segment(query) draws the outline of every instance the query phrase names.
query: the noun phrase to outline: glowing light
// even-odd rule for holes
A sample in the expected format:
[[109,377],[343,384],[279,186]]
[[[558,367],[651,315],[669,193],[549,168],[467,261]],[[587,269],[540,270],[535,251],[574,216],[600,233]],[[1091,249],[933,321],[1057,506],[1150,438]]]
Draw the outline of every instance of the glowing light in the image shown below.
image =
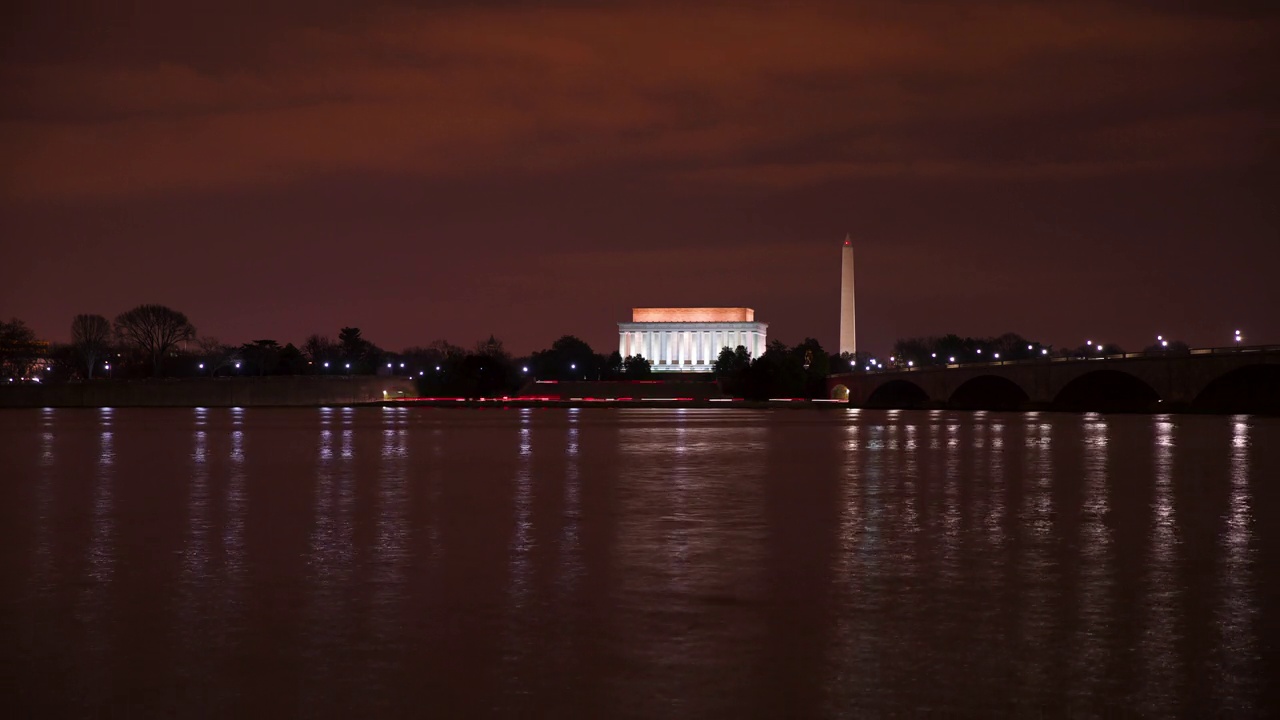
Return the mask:
[[404,368],[405,364],[402,362],[398,364],[400,368]]
[[393,364],[391,363],[387,363],[387,368],[392,368],[393,366]]
[[522,372],[527,374],[528,370],[527,366],[522,366]]
[[1048,354],[1048,352],[1047,348],[1041,350],[1043,356]]
[[1029,351],[1033,350],[1033,346],[1028,344],[1027,349]]
[[995,352],[993,356],[995,359],[999,359],[1000,356],[998,352],[996,354]]
[[895,361],[895,357],[893,356],[892,355],[889,359],[891,363]]
[[346,363],[345,366],[346,369],[350,369],[350,363]]
[[949,362],[953,363],[955,362],[955,358],[956,357],[952,356],[950,357],[949,358]]
[[425,374],[423,370],[422,372],[421,369],[418,374],[419,376],[423,376]]
[[1168,341],[1162,340],[1161,339],[1161,343],[1163,347],[1168,347]]
[[1097,351],[1100,352],[1103,350],[1103,346],[1100,344],[1099,343],[1096,347]]
[[1158,335],[1157,338],[1159,341],[1163,341],[1164,339],[1162,335]]
[[931,358],[935,358],[937,357],[937,353],[935,352],[933,353],[931,353]]
[[235,364],[235,368],[239,369],[241,367],[241,363],[240,362],[236,362]]
[[914,364],[913,361],[908,361],[907,363],[908,367],[913,367]]
[[199,363],[198,366],[199,369],[204,369],[204,363]]
[[983,349],[979,348],[975,351],[979,354],[981,354]]
[[441,369],[441,367],[440,366],[436,366],[435,369],[438,373]]
[[327,368],[329,367],[330,363],[327,361],[326,360],[323,364],[324,367]]
[[572,363],[571,364],[571,369],[576,369],[576,364]]

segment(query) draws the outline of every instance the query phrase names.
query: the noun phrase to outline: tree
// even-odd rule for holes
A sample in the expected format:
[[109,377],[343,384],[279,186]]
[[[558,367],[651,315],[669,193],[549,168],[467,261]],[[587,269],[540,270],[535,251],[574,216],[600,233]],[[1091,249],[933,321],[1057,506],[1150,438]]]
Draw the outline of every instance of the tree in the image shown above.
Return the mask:
[[82,314],[74,316],[71,327],[72,346],[86,369],[86,377],[91,380],[99,358],[106,357],[110,349],[111,325],[104,316],[93,314]]
[[159,375],[163,358],[181,343],[193,340],[197,332],[183,313],[159,304],[143,304],[121,314],[115,320],[115,334],[122,343],[135,349],[150,358],[154,375]]
[[275,373],[279,363],[281,348],[274,339],[260,339],[241,345],[240,352],[248,366],[250,372],[256,370],[259,376]]
[[718,379],[726,379],[738,374],[750,366],[751,362],[751,357],[745,346],[739,345],[735,350],[728,347],[723,347],[714,366],[714,372]]
[[602,379],[612,380],[625,376],[625,364],[627,359],[633,356],[624,359],[619,351],[613,350],[602,362]]
[[371,342],[363,338],[359,328],[351,327],[344,327],[340,329],[338,342],[344,365],[350,364],[350,373],[368,373],[374,370],[379,363],[382,351]]
[[31,369],[45,350],[45,344],[38,342],[34,333],[23,321],[13,317],[8,323],[0,321],[0,374],[10,377],[23,378],[29,376]]
[[300,350],[297,349],[292,343],[288,343],[279,351],[278,358],[278,369],[281,374],[292,375],[297,375],[307,373],[307,361]]
[[204,366],[202,371],[211,377],[216,375],[217,371],[232,364],[236,352],[234,348],[223,344],[215,337],[208,336],[199,338],[195,341],[198,351],[198,356]]
[[502,341],[491,334],[487,340],[478,342],[475,348],[474,354],[487,357],[502,358],[507,358],[508,354],[505,350]]
[[536,378],[540,380],[568,380],[599,379],[606,363],[606,358],[595,353],[587,343],[573,336],[565,335],[552,343],[551,348],[533,353],[529,359]]
[[312,334],[305,340],[301,350],[303,355],[312,363],[313,372],[323,372],[326,368],[325,363],[336,363],[342,355],[339,346],[328,337],[317,334]]
[[651,362],[641,355],[637,354],[638,355],[628,356],[623,360],[623,376],[628,379],[645,379],[652,376]]

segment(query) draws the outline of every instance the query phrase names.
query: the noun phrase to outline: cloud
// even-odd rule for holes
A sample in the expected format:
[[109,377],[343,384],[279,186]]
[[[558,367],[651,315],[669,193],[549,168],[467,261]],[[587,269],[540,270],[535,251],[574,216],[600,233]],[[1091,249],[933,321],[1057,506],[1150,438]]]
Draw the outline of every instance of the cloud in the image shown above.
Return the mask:
[[1264,109],[1252,100],[1257,86],[1247,76],[1220,83],[1221,71],[1274,36],[1275,23],[1187,15],[1117,3],[1044,4],[1003,2],[742,5],[690,6],[682,4],[524,9],[373,10],[354,22],[282,30],[254,52],[255,62],[113,62],[110,57],[37,62],[10,59],[0,68],[0,88],[10,101],[0,117],[0,195],[21,199],[134,196],[280,185],[349,171],[445,178],[560,172],[602,167],[690,182],[793,187],[851,177],[1082,176],[1144,172],[1207,162],[1237,162],[1257,155],[1266,135]]

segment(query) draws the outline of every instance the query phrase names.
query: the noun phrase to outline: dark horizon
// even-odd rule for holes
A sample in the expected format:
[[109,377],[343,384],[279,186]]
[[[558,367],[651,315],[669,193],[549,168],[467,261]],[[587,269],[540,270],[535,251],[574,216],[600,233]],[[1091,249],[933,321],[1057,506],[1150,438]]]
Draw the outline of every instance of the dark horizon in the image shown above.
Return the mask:
[[504,3],[376,3],[363,6],[226,3],[207,16],[162,3],[23,4],[3,12],[0,205],[7,259],[0,271],[0,315],[23,319],[44,339],[65,342],[75,313],[115,315],[143,302],[183,310],[200,332],[236,344],[264,337],[294,343],[350,325],[389,351],[442,339],[467,347],[493,334],[518,356],[572,333],[607,353],[634,306],[746,306],[789,346],[808,336],[836,348],[840,242],[851,232],[858,252],[858,347],[884,356],[898,338],[949,333],[985,337],[1012,331],[1061,348],[1093,340],[1139,351],[1159,334],[1198,346],[1229,346],[1237,328],[1251,345],[1280,341],[1280,291],[1271,278],[1280,260],[1274,73],[1280,16],[1264,2],[1228,2],[1188,11],[1153,3],[1088,2],[1061,7],[989,0],[970,4],[822,3],[689,8],[668,3],[593,8],[570,2],[533,11]]

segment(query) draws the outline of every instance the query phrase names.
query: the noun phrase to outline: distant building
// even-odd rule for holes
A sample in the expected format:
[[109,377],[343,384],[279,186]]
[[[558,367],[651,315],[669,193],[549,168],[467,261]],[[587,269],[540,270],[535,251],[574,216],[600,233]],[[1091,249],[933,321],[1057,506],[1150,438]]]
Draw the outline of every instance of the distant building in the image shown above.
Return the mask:
[[744,346],[754,359],[763,354],[766,346],[767,324],[755,321],[754,310],[747,308],[633,308],[632,322],[619,322],[619,353],[624,356],[640,355],[651,362],[655,372],[710,372],[722,349]]
[[842,246],[839,345],[838,350],[840,354],[856,354],[857,350],[856,336],[855,311],[854,261],[851,236],[847,235]]

